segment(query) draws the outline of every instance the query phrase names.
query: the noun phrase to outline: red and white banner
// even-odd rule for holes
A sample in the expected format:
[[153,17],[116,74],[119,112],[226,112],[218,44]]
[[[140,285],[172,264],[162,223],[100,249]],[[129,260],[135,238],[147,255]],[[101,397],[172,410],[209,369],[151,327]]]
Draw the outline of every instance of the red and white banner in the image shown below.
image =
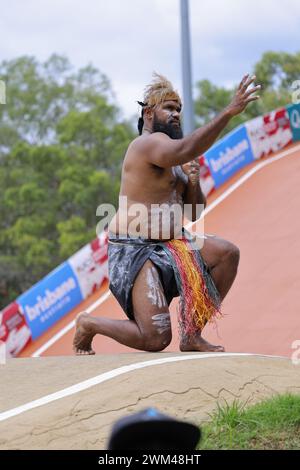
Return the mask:
[[292,131],[290,125],[289,116],[286,108],[281,108],[259,117],[245,123],[246,128],[251,145],[254,158],[258,159],[280,150],[288,145],[292,142]]
[[108,257],[107,253],[108,239],[107,232],[103,232],[94,240],[85,246],[71,257],[70,257],[68,261],[71,266],[78,281],[82,294],[83,298],[87,297],[97,290],[101,285],[105,278],[108,278]]
[[207,196],[213,191],[215,187],[215,183],[210,172],[210,170],[204,155],[203,155],[199,157],[200,171],[200,182],[202,191],[205,196]]
[[3,357],[4,353],[6,357],[15,357],[25,346],[31,337],[31,333],[24,316],[21,312],[19,306],[15,301],[1,311],[0,312],[0,339],[2,354]]

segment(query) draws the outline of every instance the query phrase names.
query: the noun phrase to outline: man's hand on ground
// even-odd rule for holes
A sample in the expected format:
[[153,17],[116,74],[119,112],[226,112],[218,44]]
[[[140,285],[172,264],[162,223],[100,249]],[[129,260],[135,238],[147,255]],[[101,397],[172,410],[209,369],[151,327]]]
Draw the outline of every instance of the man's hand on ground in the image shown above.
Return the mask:
[[262,88],[260,84],[251,88],[248,87],[253,83],[257,76],[250,77],[248,73],[243,78],[233,98],[232,102],[228,105],[227,109],[231,116],[237,115],[244,111],[246,107],[250,102],[255,101],[260,98],[258,95],[253,94]]

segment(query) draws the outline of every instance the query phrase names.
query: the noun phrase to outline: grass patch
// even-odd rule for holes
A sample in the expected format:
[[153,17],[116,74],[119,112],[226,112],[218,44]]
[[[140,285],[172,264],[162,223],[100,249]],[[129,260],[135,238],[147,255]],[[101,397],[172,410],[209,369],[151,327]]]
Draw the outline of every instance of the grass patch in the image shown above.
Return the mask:
[[257,449],[273,450],[278,449],[300,449],[300,395],[285,394],[277,396],[247,408],[244,404],[235,400],[231,405],[226,404],[222,406],[218,404],[217,408],[210,416],[210,422],[205,423],[201,426],[202,434],[202,438],[199,444],[199,449],[248,449],[252,450]]

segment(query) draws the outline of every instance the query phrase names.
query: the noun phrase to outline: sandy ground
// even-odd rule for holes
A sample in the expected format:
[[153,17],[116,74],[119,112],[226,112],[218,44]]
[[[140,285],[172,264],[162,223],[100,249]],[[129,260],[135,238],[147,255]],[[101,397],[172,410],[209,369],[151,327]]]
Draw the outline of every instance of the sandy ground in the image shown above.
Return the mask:
[[[300,393],[300,366],[293,365],[289,359],[257,356],[220,357],[199,358],[200,354],[192,354],[192,359],[183,361],[157,365],[130,371],[70,396],[22,413],[17,416],[0,421],[0,449],[104,449],[113,423],[121,417],[149,406],[153,406],[170,415],[198,424],[207,419],[209,414],[215,407],[217,401],[221,402],[225,400],[230,403],[236,398],[251,404],[278,393],[287,392]],[[84,357],[59,357],[11,360],[4,366],[0,366],[1,384],[0,419],[1,413],[96,376],[123,366],[153,360],[187,356],[188,354],[158,353],[133,353],[117,355],[103,355]]]

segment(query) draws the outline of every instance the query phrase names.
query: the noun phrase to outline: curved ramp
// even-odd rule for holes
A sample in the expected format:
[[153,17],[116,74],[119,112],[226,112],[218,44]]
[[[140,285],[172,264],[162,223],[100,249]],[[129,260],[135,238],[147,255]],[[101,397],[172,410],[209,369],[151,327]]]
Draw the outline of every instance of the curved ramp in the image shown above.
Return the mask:
[[[216,234],[235,243],[240,248],[241,256],[238,276],[223,305],[224,318],[217,323],[218,330],[209,324],[204,331],[205,338],[216,344],[224,344],[226,351],[247,352],[291,356],[293,342],[300,339],[299,315],[300,291],[299,285],[298,262],[300,258],[300,220],[298,215],[300,211],[299,183],[300,167],[300,148],[299,143],[276,155],[255,163],[244,169],[209,198],[207,212],[205,218],[205,232]],[[73,321],[78,311],[86,309],[93,315],[124,319],[125,315],[116,300],[107,292],[107,283],[99,291],[86,300],[66,317],[60,320],[54,327],[24,350],[21,356],[47,356],[72,354],[72,339],[74,334]],[[94,339],[94,346],[97,353],[117,353],[133,351],[108,338],[98,337]],[[176,313],[177,300],[171,304],[173,328],[173,341],[166,351],[178,351],[178,339]]]
[[285,392],[300,393],[300,366],[293,365],[287,358],[234,354],[211,354],[132,353],[115,356],[107,355],[79,357],[56,357],[10,360],[6,365],[0,366],[1,381],[0,424],[0,449],[104,449],[113,423],[120,417],[148,406],[154,406],[166,413],[200,424],[215,407],[217,400],[231,402],[236,398],[250,404],[275,394]]

